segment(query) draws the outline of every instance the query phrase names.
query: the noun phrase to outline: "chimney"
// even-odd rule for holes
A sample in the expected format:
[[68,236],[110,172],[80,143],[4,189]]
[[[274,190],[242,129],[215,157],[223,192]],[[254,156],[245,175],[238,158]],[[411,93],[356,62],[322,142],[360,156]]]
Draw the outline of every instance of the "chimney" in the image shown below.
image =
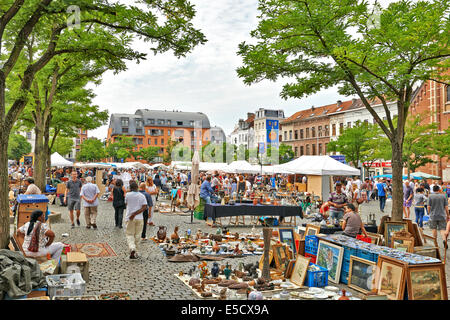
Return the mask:
[[314,105],[313,107],[312,105],[311,110],[314,111],[315,109]]
[[337,101],[337,105],[339,108],[342,104],[342,101],[340,100]]

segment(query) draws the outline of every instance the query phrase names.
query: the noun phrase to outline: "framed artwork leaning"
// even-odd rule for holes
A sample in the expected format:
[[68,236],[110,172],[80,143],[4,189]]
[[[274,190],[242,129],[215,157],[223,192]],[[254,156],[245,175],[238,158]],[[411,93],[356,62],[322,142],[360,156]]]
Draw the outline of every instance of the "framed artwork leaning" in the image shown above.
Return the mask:
[[382,240],[383,236],[380,234],[375,233],[371,233],[367,232],[368,237],[372,238],[371,239],[371,243],[375,244],[376,245],[380,245],[382,244]]
[[390,247],[392,247],[391,243],[392,239],[392,235],[393,236],[395,232],[404,231],[408,232],[408,226],[407,222],[392,222],[390,221],[385,223],[384,237],[385,245],[385,246]]
[[376,263],[368,260],[357,257],[352,255],[350,258],[348,282],[349,287],[366,294],[374,290],[375,279],[376,267]]
[[448,300],[448,295],[445,274],[445,265],[442,263],[435,263],[437,264],[413,265],[408,265],[407,272],[408,286],[407,284],[408,292],[408,300]]
[[377,294],[386,294],[389,300],[403,300],[404,295],[405,285],[406,270],[407,264],[403,262],[386,256],[380,255],[378,261],[376,272],[375,281],[375,289]]
[[414,245],[415,241],[414,238],[406,238],[402,237],[392,236],[392,239],[391,244],[394,249],[396,249],[407,252],[414,253]]
[[279,238],[280,242],[288,245],[291,249],[294,257],[298,254],[297,253],[295,242],[295,235],[294,228],[279,228]]
[[329,280],[335,283],[339,283],[342,263],[343,257],[344,248],[326,241],[320,240],[319,242],[317,254],[316,259],[316,264],[327,269],[328,271],[328,276]]
[[276,269],[280,270],[280,271],[284,272],[290,259],[291,259],[288,246],[287,246],[283,244],[277,244],[272,246],[273,255],[276,267]]
[[293,269],[290,279],[291,282],[299,286],[303,286],[306,277],[307,271],[310,261],[311,258],[298,255],[295,263]]
[[[260,258],[259,263],[259,268],[262,272],[263,269],[264,259],[264,253],[263,253]],[[269,267],[272,264],[273,260],[273,254],[272,250],[269,250]]]
[[309,224],[307,224],[305,234],[305,236],[316,235],[320,233],[320,227],[315,225]]

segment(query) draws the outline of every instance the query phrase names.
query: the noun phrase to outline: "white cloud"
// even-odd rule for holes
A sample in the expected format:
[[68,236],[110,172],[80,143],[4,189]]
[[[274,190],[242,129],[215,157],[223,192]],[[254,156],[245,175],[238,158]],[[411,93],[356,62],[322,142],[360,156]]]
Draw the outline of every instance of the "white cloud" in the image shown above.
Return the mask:
[[[244,85],[243,81],[237,77],[236,68],[241,65],[241,59],[237,56],[238,44],[251,39],[249,33],[257,26],[258,0],[190,0],[196,5],[197,15],[193,22],[196,28],[200,28],[208,40],[205,45],[196,47],[186,58],[177,59],[170,53],[155,56],[149,52],[148,59],[139,64],[129,63],[128,70],[117,75],[108,72],[104,77],[103,83],[95,89],[97,96],[94,102],[111,113],[134,113],[136,109],[141,108],[193,111],[199,111],[207,114],[212,125],[221,126],[227,134],[231,132],[238,119],[246,117],[247,112],[254,112],[258,107],[279,108],[284,109],[286,116],[312,105],[318,106],[332,103],[341,98],[335,89],[329,89],[301,101],[296,99],[284,100],[278,96],[285,81],[275,83],[267,81],[250,86]],[[107,134],[107,125],[96,130],[90,131],[89,135],[104,139]],[[149,43],[137,42],[135,48],[145,50]]]

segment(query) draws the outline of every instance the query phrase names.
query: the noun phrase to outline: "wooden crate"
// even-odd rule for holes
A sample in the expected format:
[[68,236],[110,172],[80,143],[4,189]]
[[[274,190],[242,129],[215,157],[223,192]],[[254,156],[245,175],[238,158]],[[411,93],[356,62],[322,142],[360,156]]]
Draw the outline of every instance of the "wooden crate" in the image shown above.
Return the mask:
[[37,203],[22,203],[18,204],[18,208],[17,212],[22,213],[30,213],[34,211],[35,210],[40,210],[44,212],[46,211],[48,204],[48,202],[41,202]]

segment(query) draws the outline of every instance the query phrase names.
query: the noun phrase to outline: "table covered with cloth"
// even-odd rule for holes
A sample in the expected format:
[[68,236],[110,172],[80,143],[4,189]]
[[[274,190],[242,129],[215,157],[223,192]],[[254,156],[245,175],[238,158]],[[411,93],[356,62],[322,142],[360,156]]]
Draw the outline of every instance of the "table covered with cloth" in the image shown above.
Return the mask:
[[241,203],[237,203],[234,205],[208,204],[205,205],[204,212],[204,218],[206,219],[210,218],[214,221],[218,218],[222,217],[241,216],[279,216],[282,218],[292,216],[299,216],[303,219],[303,215],[301,207],[297,206],[285,206],[265,205],[257,204],[257,205]]

